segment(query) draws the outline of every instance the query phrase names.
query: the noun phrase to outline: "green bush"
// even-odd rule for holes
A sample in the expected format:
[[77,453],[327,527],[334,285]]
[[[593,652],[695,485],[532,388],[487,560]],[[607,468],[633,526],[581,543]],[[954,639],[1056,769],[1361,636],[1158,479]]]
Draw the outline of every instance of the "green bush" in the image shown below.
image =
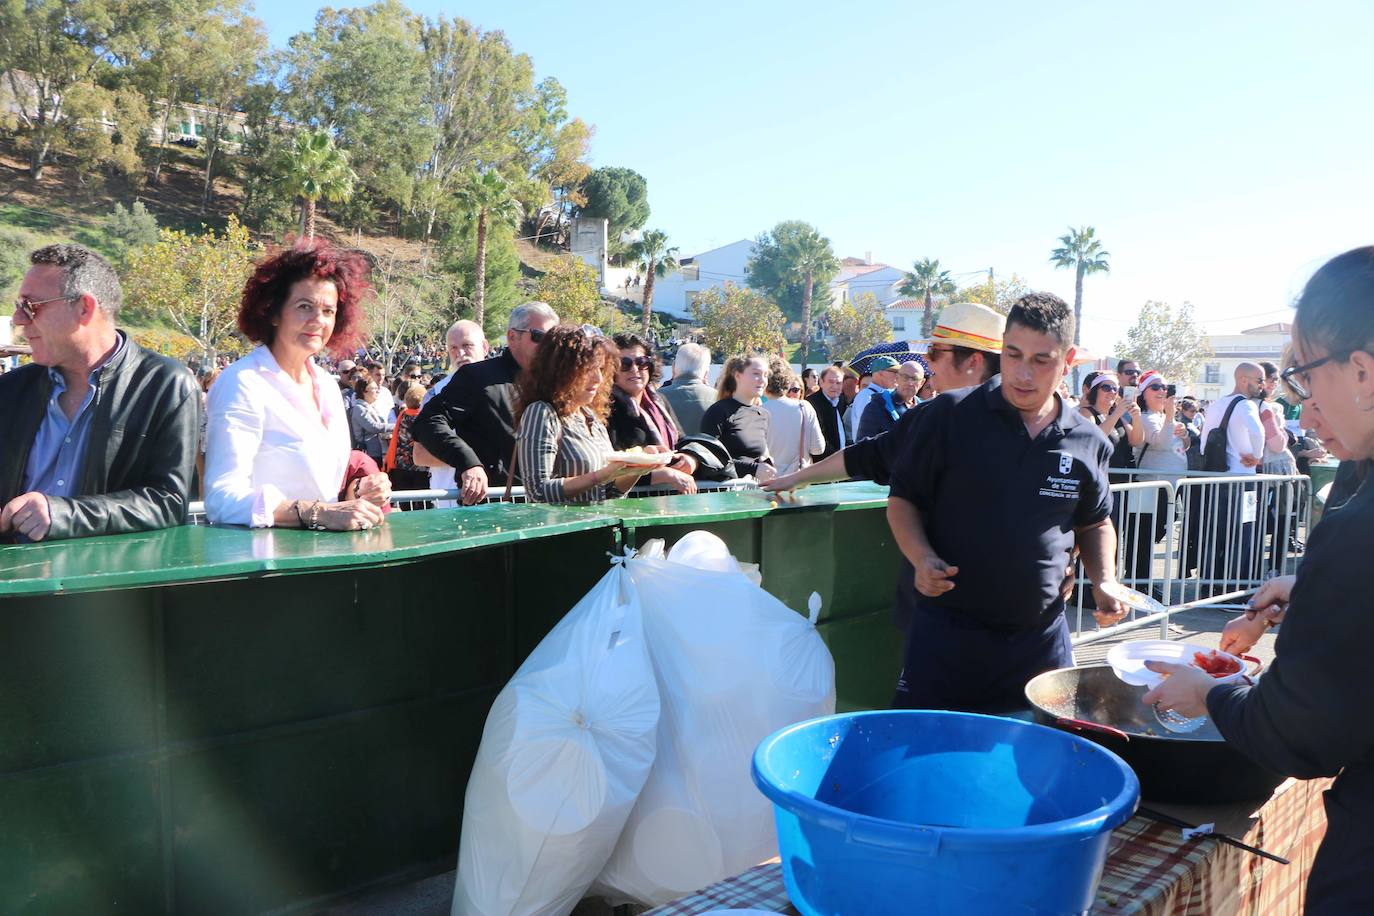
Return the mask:
[[28,254],[39,245],[37,237],[26,230],[0,224],[0,292],[5,298],[0,300],[6,303],[10,302],[10,297],[17,289],[29,265]]

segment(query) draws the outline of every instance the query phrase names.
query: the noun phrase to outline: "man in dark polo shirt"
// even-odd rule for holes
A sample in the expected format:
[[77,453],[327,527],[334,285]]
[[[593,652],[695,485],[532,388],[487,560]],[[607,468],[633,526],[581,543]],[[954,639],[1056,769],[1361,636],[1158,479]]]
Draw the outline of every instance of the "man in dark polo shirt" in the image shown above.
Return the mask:
[[945,393],[915,411],[905,449],[893,466],[887,518],[905,560],[898,586],[898,611],[910,611],[905,659],[893,706],[999,712],[1024,707],[1023,684],[1037,673],[1073,664],[1063,596],[1064,573],[1076,541],[1096,597],[1098,622],[1105,625],[1121,619],[1126,610],[1101,587],[1115,582],[1116,537],[1111,522],[1107,465],[1111,445],[1102,433],[1061,399],[1055,391],[1073,361],[1073,315],[1066,303],[1051,294],[1033,293],[1019,299],[1008,315],[1001,356],[1001,374],[977,387]]

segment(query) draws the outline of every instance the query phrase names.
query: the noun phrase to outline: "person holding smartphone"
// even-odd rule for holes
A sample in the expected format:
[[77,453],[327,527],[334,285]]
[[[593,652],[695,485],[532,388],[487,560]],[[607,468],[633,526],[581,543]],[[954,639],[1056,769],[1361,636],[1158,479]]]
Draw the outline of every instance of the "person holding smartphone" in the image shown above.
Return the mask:
[[[1137,479],[1146,482],[1165,480],[1174,485],[1187,470],[1188,431],[1177,415],[1176,386],[1169,384],[1161,373],[1152,370],[1143,374],[1136,402],[1141,410],[1137,424],[1142,440],[1134,452],[1135,466],[1143,472]],[[1131,576],[1139,582],[1152,579],[1153,548],[1163,537],[1167,521],[1168,493],[1164,489],[1133,491],[1121,534],[1126,542],[1126,562],[1131,566]]]
[[1094,421],[1112,444],[1113,449],[1109,464],[1112,469],[1134,467],[1133,450],[1143,442],[1143,430],[1138,422],[1139,412],[1134,397],[1126,397],[1118,377],[1109,371],[1091,372],[1084,380],[1083,395],[1078,410],[1084,416]]

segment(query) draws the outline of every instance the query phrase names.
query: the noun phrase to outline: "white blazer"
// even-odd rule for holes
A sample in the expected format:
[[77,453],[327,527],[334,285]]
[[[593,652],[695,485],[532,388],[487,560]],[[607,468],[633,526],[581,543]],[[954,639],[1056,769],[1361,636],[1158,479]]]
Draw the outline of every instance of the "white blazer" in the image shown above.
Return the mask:
[[307,364],[314,380],[315,400],[304,401],[265,345],[259,346],[223,371],[209,391],[205,486],[206,513],[211,523],[263,527],[273,526],[273,512],[280,503],[295,499],[337,502],[350,454],[350,432],[342,396],[335,380],[311,359]]

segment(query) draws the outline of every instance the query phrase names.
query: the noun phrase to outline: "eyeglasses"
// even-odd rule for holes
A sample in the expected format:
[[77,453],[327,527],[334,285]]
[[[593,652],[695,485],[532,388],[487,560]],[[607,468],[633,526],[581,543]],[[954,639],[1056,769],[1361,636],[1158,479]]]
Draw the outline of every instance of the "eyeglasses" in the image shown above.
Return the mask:
[[42,300],[35,301],[21,296],[15,301],[15,310],[23,313],[30,322],[36,320],[39,307],[52,302],[63,301],[70,301],[79,297],[73,296],[63,296]]
[[547,331],[538,329],[510,329],[518,333],[525,333],[529,335],[531,341],[535,343],[541,342],[547,334]]
[[1112,394],[1118,393],[1120,389],[1116,385],[1105,383],[1096,387],[1097,389]]
[[629,372],[633,368],[648,369],[653,363],[652,359],[646,356],[632,357],[621,357],[619,363],[620,371],[625,372]]
[[1312,397],[1310,383],[1310,371],[1334,360],[1340,360],[1349,356],[1349,352],[1331,354],[1303,365],[1286,367],[1281,373],[1279,377],[1287,389],[1293,393],[1299,400],[1306,400]]
[[1137,377],[1141,374],[1141,370],[1137,369],[1124,369],[1120,371],[1120,375]]
[[1166,386],[1162,384],[1152,384],[1147,386],[1145,390],[1150,391],[1166,391]]

